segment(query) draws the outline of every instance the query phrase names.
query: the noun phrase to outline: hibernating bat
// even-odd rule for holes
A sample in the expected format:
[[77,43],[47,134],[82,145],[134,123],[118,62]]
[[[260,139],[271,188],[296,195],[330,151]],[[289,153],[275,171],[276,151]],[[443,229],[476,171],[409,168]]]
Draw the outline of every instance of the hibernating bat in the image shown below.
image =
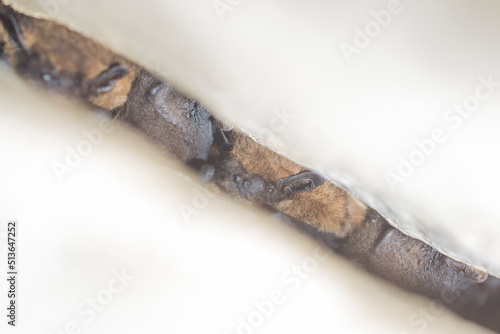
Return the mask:
[[[444,255],[428,245],[416,239],[409,237],[393,227],[375,211],[369,210],[364,226],[353,233],[350,237],[340,241],[336,240],[335,250],[375,274],[406,289],[429,297],[467,319],[472,320],[495,331],[500,333],[500,280]],[[321,234],[316,236],[328,242],[332,236]]]
[[16,71],[25,78],[45,86],[55,91],[76,95],[97,106],[109,110],[123,104],[135,75],[136,65],[90,39],[85,37],[80,34],[52,21],[31,17],[18,12],[0,2],[0,51]]
[[173,87],[144,70],[140,70],[133,83],[127,99],[124,105],[113,110],[116,118],[132,125],[145,135],[166,154],[179,160],[200,167],[202,172],[208,174],[205,178],[211,178],[214,169],[208,166],[204,166],[208,160],[213,141],[213,127],[211,114],[201,105],[192,99],[188,98]]
[[[476,283],[482,283],[487,279],[488,275],[460,262],[447,257],[430,246],[414,238],[408,236],[393,227],[375,211],[369,210],[363,227],[357,230],[337,247],[336,251],[380,276],[401,286],[411,291],[434,298],[438,298],[445,301],[453,298],[453,303],[458,304],[464,292]],[[387,268],[389,263],[392,269]]]
[[344,189],[337,186],[317,173],[312,172],[263,145],[258,143],[246,134],[236,129],[225,134],[230,145],[221,144],[217,140],[211,155],[215,168],[214,182],[222,189],[247,201],[265,205],[305,223],[321,231],[335,233],[339,238],[346,237],[362,223],[368,207],[351,195]]

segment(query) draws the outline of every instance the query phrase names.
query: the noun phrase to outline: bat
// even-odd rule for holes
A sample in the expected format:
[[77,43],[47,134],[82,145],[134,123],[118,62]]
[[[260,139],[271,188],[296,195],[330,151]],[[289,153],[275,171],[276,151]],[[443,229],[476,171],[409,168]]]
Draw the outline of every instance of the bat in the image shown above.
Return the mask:
[[357,230],[337,246],[336,251],[374,273],[410,291],[431,297],[443,299],[456,297],[453,303],[457,305],[464,292],[475,284],[485,282],[489,275],[448,257],[421,241],[406,235],[392,226],[376,212],[370,209],[367,214],[363,227]]
[[216,140],[210,157],[215,166],[214,181],[219,188],[246,201],[265,206],[290,216],[319,230],[334,233],[340,237],[345,237],[360,225],[363,221],[367,207],[344,189],[337,186],[317,173],[306,170],[300,165],[257,142],[239,130],[233,130],[225,133],[228,144],[224,141]]
[[439,252],[430,246],[418,240],[408,236],[393,227],[374,210],[370,210],[363,228],[359,229],[350,237],[336,244],[336,251],[370,271],[383,278],[405,289],[440,301],[443,305],[465,318],[471,320],[496,331],[500,332],[499,310],[500,304],[500,280],[461,262],[455,260]]
[[211,178],[214,168],[207,163],[214,138],[213,131],[212,116],[205,108],[194,100],[187,97],[170,85],[162,81],[145,70],[140,70],[136,76],[124,105],[114,109],[113,113],[117,119],[126,122],[144,134],[166,154],[201,170],[204,178]]
[[101,45],[82,35],[54,22],[25,15],[18,12],[0,2],[0,52],[18,74],[30,81],[46,87],[53,91],[60,92],[80,97],[96,106],[110,110],[124,103],[134,77],[137,65],[114,53]]
[[406,235],[392,226],[374,210],[369,209],[362,225],[349,236],[341,239],[333,233],[320,231],[309,225],[281,213],[275,214],[278,218],[299,231],[305,233],[331,250],[343,256],[360,267],[406,290],[440,301],[448,308],[467,318],[494,329],[500,332],[500,322],[494,310],[488,310],[484,305],[500,305],[500,280],[444,255],[421,241]]

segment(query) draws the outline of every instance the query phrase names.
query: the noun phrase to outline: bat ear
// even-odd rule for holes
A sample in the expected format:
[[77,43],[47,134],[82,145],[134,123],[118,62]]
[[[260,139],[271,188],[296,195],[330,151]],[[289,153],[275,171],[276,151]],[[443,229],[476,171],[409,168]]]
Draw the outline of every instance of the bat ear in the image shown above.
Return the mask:
[[230,151],[232,147],[231,138],[231,132],[235,126],[223,122],[216,117],[212,116],[212,124],[216,143],[219,148],[226,152]]
[[282,192],[285,196],[291,199],[295,193],[309,191],[314,189],[321,185],[325,182],[325,178],[321,175],[317,173],[311,172],[303,172],[292,176],[279,179],[276,183],[278,191]]
[[13,45],[17,52],[29,52],[24,42],[18,20],[14,12],[11,7],[3,5],[4,4],[0,3],[0,20],[7,31],[9,35],[9,39]]
[[158,81],[148,89],[147,93],[150,98],[154,103],[157,110],[160,110],[165,104],[165,100],[167,99],[167,95],[169,90],[169,86],[165,83],[160,81]]
[[153,85],[149,88],[147,93],[153,104],[156,111],[162,115],[168,122],[174,123],[174,119],[171,114],[167,107],[168,95],[171,88],[166,82],[158,81]]
[[86,82],[85,84],[87,88],[88,93],[96,95],[108,92],[115,87],[116,82],[126,76],[129,72],[129,70],[126,66],[118,64],[113,64],[106,70],[100,74],[95,78]]

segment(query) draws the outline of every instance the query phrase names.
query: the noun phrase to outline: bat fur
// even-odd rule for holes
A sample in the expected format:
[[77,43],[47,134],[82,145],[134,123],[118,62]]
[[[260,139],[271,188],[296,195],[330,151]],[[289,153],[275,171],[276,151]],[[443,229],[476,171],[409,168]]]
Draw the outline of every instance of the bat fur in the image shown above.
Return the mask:
[[146,71],[141,69],[134,81],[125,104],[113,111],[118,119],[126,122],[138,129],[144,134],[166,154],[175,157],[183,162],[195,164],[200,161],[204,162],[208,160],[213,141],[213,128],[211,115],[205,108],[192,99],[187,97],[170,85],[160,80]]

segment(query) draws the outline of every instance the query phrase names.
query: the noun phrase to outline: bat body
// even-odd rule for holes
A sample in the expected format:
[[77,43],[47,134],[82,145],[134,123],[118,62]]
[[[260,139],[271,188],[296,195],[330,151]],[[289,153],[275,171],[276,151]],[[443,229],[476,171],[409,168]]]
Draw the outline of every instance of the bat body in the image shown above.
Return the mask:
[[418,240],[408,236],[393,227],[375,211],[369,210],[363,228],[357,230],[338,247],[336,251],[382,277],[403,287],[408,290],[434,298],[444,299],[453,297],[455,304],[459,302],[459,298],[469,289],[477,283],[483,283],[489,276],[442,254],[430,246]]
[[0,51],[19,75],[31,81],[49,88],[49,90],[75,95],[99,107],[110,110],[124,103],[134,77],[137,66],[123,57],[117,55],[101,45],[61,25],[51,21],[36,18],[19,13],[0,2]]
[[[335,252],[344,256],[361,267],[405,289],[440,301],[448,307],[463,315],[469,314],[471,309],[477,309],[481,307],[484,300],[489,298],[500,304],[500,284],[494,292],[488,290],[482,283],[486,281],[499,281],[497,279],[455,260],[444,255],[425,243],[404,234],[390,225],[386,220],[373,210],[369,209],[362,225],[349,236],[341,239],[333,233],[320,231],[302,222],[280,213],[278,217],[293,227],[309,235]],[[477,315],[470,315],[469,318],[477,319]]]
[[213,142],[213,128],[211,114],[202,106],[195,101],[187,97],[168,84],[160,80],[146,71],[141,69],[134,81],[125,104],[114,111],[118,118],[134,126],[144,134],[165,153],[187,163],[207,162]]

